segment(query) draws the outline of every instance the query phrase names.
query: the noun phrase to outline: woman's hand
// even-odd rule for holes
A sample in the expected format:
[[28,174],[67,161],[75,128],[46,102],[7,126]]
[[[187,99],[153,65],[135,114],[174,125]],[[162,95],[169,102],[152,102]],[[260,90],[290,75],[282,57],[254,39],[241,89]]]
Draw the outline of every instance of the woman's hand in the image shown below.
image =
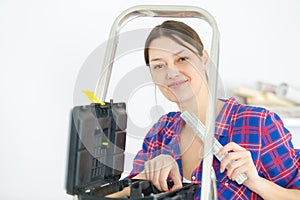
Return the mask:
[[[161,191],[168,191],[167,179],[170,178],[174,183],[172,190],[181,188],[182,187],[181,178],[179,170],[177,163],[175,159],[169,155],[162,154],[146,162],[144,166],[144,171],[143,171],[139,174],[133,177],[132,179],[140,179],[151,180],[155,187]],[[113,198],[118,198],[126,196],[130,196],[130,187],[126,187],[121,191],[117,192],[107,195],[106,196],[106,197]]]
[[271,200],[278,199],[282,200],[285,199],[293,200],[291,199],[299,199],[300,195],[300,190],[294,189],[287,189],[280,186],[266,179],[259,176],[256,168],[253,162],[250,151],[248,151],[244,148],[233,142],[230,142],[222,148],[218,154],[220,156],[227,153],[229,154],[221,161],[220,171],[223,172],[228,164],[229,164],[227,171],[227,175],[231,180],[235,180],[239,174],[244,173],[248,178],[243,184],[266,200],[273,199]]
[[244,148],[233,142],[230,142],[222,148],[218,154],[220,156],[224,155],[224,154],[228,153],[226,157],[221,161],[220,172],[222,173],[226,169],[226,165],[228,168],[226,173],[230,180],[236,180],[236,179],[238,175],[243,173],[248,177],[247,179],[243,184],[249,188],[253,188],[259,182],[260,178],[258,175],[257,170],[253,162],[250,151],[249,151]]
[[144,170],[142,173],[145,177],[147,180],[151,180],[155,187],[161,191],[168,191],[169,189],[168,190],[167,180],[168,178],[172,180],[174,184],[171,190],[178,189],[182,187],[181,177],[177,163],[175,159],[169,155],[163,154],[160,155],[148,161],[144,164]]

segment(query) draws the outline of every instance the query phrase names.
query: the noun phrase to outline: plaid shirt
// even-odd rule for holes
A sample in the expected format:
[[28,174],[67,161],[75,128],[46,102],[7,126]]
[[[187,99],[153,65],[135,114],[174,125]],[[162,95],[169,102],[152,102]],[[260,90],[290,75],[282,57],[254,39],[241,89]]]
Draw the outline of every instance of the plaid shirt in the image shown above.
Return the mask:
[[[236,143],[250,151],[259,175],[281,186],[288,188],[296,188],[300,189],[300,151],[293,148],[291,141],[291,134],[284,126],[278,115],[263,108],[243,105],[238,103],[234,97],[226,100],[224,105],[216,120],[216,137],[221,144],[224,145],[232,141]],[[181,176],[183,175],[179,144],[180,134],[184,122],[180,116],[181,112],[171,112],[166,115],[162,116],[145,137],[142,150],[138,152],[134,160],[133,169],[128,178],[135,176],[143,170],[145,161],[149,160],[160,154],[167,154],[172,156],[177,161],[180,171]],[[214,156],[213,165],[215,170],[218,195],[218,199],[222,200],[235,199],[250,200],[263,199],[243,185],[238,185],[235,181],[231,181],[226,175],[226,172],[220,173],[220,163]],[[195,199],[200,199],[201,193],[202,162],[200,162],[198,167],[194,170],[191,176],[192,183],[199,185]]]

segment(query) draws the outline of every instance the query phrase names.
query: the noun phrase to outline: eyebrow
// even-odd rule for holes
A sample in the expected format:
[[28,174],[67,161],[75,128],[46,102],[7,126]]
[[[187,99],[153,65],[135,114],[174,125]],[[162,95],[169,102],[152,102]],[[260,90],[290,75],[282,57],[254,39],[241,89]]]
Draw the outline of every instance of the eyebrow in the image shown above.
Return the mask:
[[[151,59],[150,62],[152,62],[162,60],[162,58],[153,58],[155,59]],[[178,52],[173,54],[175,56],[179,55],[180,54],[184,51],[184,49],[179,51]]]

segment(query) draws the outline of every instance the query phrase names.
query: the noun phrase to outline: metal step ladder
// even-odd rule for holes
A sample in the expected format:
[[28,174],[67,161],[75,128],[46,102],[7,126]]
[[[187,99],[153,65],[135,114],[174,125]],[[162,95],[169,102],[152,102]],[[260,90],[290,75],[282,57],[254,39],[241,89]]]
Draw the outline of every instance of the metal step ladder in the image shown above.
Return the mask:
[[204,145],[204,150],[203,169],[201,192],[201,200],[209,200],[207,199],[216,200],[217,198],[217,193],[214,169],[212,168],[213,156],[212,150],[215,127],[215,117],[218,80],[219,48],[219,31],[215,20],[211,14],[205,10],[201,8],[193,6],[165,5],[142,5],[138,6],[135,6],[128,9],[121,13],[115,20],[111,28],[109,38],[106,49],[101,74],[104,76],[99,77],[95,91],[95,96],[101,101],[105,101],[108,90],[111,75],[116,53],[120,31],[125,24],[134,19],[140,17],[150,17],[173,18],[194,18],[203,20],[209,24],[212,29],[212,34],[210,55],[211,65],[209,68],[208,79],[208,89],[209,93],[207,102],[208,104],[206,115],[206,135]]

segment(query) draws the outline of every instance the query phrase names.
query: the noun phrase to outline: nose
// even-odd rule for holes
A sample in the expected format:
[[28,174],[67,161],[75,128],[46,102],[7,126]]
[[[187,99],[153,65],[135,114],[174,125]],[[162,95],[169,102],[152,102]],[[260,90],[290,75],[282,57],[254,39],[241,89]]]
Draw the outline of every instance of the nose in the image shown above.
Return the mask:
[[168,68],[167,70],[166,77],[168,79],[173,79],[179,76],[179,72],[177,70],[172,68]]

